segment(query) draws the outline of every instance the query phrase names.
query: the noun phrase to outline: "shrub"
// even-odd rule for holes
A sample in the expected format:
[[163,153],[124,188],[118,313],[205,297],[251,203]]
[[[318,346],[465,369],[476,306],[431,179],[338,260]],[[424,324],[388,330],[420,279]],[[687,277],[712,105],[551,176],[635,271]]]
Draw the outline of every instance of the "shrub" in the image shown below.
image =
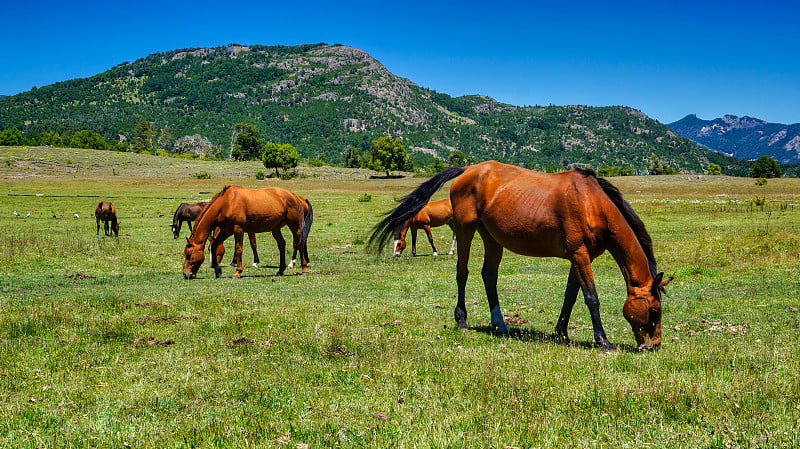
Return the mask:
[[255,177],[257,180],[264,180],[265,178],[265,174],[263,171],[259,170],[260,171],[256,172]]
[[202,180],[207,179],[211,179],[211,175],[205,171],[201,171],[203,172],[198,173],[195,175],[197,179],[201,179]]
[[760,177],[756,180],[755,185],[759,186],[766,185],[768,181],[767,180],[767,179],[763,177]]
[[364,193],[357,199],[358,201],[363,203],[370,202],[372,198],[371,194],[365,193]]

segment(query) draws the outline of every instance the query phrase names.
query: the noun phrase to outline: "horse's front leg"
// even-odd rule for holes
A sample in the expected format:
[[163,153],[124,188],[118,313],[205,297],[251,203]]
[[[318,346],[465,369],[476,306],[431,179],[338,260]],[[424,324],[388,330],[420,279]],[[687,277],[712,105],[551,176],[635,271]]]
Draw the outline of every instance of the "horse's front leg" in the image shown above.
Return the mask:
[[96,236],[99,236],[100,224],[100,219],[98,216],[96,219],[96,224],[97,228],[96,232]]
[[417,228],[411,228],[412,240],[412,247],[411,256],[414,257],[416,256],[416,246],[417,232]]
[[[277,244],[279,255],[279,269],[277,275],[283,275],[286,268],[285,252],[286,242],[279,228],[271,232]],[[296,238],[295,243],[296,245]]]
[[601,321],[599,309],[600,304],[593,278],[593,272],[591,266],[591,259],[587,249],[583,248],[582,250],[578,250],[572,259],[573,266],[577,272],[581,289],[583,292],[585,302],[589,310],[592,323],[595,342],[601,346],[606,351],[614,351],[616,349],[608,340]]
[[576,267],[572,267],[570,270],[562,308],[555,330],[556,337],[566,342],[569,342],[568,333],[568,326],[572,309],[576,301],[580,286],[579,278]]
[[256,237],[255,233],[248,233],[249,240],[252,252],[253,252],[254,258],[254,263],[252,264],[253,268],[258,268],[258,265],[260,261],[259,258],[257,250],[257,244]]
[[242,257],[243,247],[243,239],[244,233],[241,227],[235,225],[234,230],[235,247],[234,258],[237,261],[236,270],[232,276],[232,278],[239,278],[243,269]]
[[449,225],[450,228],[453,235],[452,234],[452,239],[451,248],[448,254],[449,255],[453,255],[456,243],[456,235],[452,225]]
[[230,234],[225,234],[220,229],[212,240],[210,247],[211,263],[211,267],[214,269],[215,277],[220,278],[222,271],[220,263],[225,253],[224,241]]
[[497,290],[497,285],[499,265],[502,259],[503,247],[481,226],[480,233],[484,243],[484,251],[485,249],[484,261],[481,273],[485,288],[490,312],[491,325],[496,329],[497,333],[504,334],[509,333],[501,311]]

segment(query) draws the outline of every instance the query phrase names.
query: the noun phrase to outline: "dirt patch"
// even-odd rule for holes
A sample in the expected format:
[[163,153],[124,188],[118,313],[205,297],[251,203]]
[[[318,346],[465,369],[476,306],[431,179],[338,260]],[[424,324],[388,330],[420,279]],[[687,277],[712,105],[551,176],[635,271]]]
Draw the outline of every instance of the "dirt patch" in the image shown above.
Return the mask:
[[512,316],[505,316],[504,319],[505,323],[509,324],[510,325],[520,325],[524,324],[528,322],[528,320],[520,317],[518,316],[520,315],[516,314]]
[[158,340],[153,337],[147,337],[145,338],[138,338],[133,340],[132,344],[134,347],[153,346],[168,346],[174,344],[175,342],[169,339],[165,340]]
[[240,337],[232,340],[233,345],[252,346],[257,346],[262,348],[266,347],[270,347],[275,344],[271,341],[254,342],[249,339],[245,337]]
[[133,304],[137,307],[144,307],[148,308],[153,307],[171,307],[171,305],[166,303],[154,303],[148,302],[138,303]]
[[75,273],[70,275],[66,275],[65,278],[80,280],[81,279],[86,279],[95,278],[95,276],[87,275],[81,272],[80,272]]
[[139,324],[152,324],[169,323],[173,323],[179,321],[189,321],[198,320],[200,317],[192,316],[183,316],[161,317],[145,316],[135,321]]

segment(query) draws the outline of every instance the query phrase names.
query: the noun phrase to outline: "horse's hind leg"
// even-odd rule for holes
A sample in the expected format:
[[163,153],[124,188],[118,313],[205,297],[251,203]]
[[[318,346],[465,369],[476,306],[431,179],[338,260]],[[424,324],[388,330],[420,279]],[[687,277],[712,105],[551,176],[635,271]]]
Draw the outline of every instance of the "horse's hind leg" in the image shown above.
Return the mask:
[[578,293],[580,289],[580,284],[578,274],[576,268],[572,267],[570,270],[566,290],[564,296],[564,302],[555,329],[556,337],[565,341],[568,342],[569,340],[567,331],[570,318],[571,312],[576,301]]
[[431,228],[429,225],[425,225],[423,229],[426,233],[433,252],[433,256],[438,256],[438,252],[435,246],[434,241],[432,235]]
[[499,304],[497,289],[498,271],[503,253],[503,248],[489,233],[482,225],[479,229],[485,247],[484,261],[481,273],[487,296],[491,319],[492,326],[496,328],[497,332],[503,334],[508,332]]
[[104,232],[105,236],[110,236],[110,227],[108,219],[103,221],[104,225]]
[[456,236],[455,231],[453,228],[452,223],[448,224],[448,225],[451,230],[452,234],[452,239],[451,248],[448,254],[449,255],[453,255],[456,243]]
[[412,240],[412,247],[411,256],[414,257],[416,256],[416,248],[417,232],[417,228],[411,228]]
[[271,232],[277,244],[279,255],[279,269],[277,275],[283,275],[286,268],[285,252],[286,242],[279,228]]
[[258,265],[260,261],[259,258],[257,250],[257,245],[255,233],[248,233],[249,240],[252,252],[253,252],[254,258],[254,263],[252,264],[253,268],[258,268]]
[[97,227],[96,231],[96,235],[99,236],[100,224],[100,219],[98,216],[96,219],[96,227]]

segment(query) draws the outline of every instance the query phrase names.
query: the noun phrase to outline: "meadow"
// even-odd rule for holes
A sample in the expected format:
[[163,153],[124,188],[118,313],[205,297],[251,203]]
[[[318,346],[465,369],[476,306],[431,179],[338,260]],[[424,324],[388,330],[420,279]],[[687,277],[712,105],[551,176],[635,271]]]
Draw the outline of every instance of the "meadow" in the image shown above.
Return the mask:
[[[748,178],[690,175],[611,178],[645,223],[652,237],[660,270],[673,277],[663,304],[663,346],[658,352],[640,352],[621,312],[626,287],[615,261],[606,253],[593,263],[604,326],[617,352],[603,352],[593,345],[589,311],[579,299],[572,315],[569,346],[552,337],[570,265],[564,260],[527,258],[505,251],[497,289],[511,335],[493,335],[480,274],[483,253],[479,237],[474,240],[467,288],[470,331],[456,330],[453,315],[456,293],[454,256],[432,256],[426,239],[420,234],[417,257],[378,257],[363,250],[371,226],[424,179],[409,177],[394,179],[372,178],[370,171],[301,166],[299,179],[256,181],[257,163],[195,161],[87,150],[0,147],[0,447],[196,447],[641,448],[733,448],[800,447],[800,298],[800,179],[774,179],[760,187]],[[208,199],[228,183],[252,188],[279,185],[311,200],[315,216],[309,240],[310,275],[276,276],[278,255],[270,235],[258,235],[261,268],[249,268],[253,255],[245,244],[242,279],[230,279],[231,243],[218,280],[206,262],[192,282],[181,276],[184,239],[174,240],[168,227],[177,204]],[[95,236],[94,206],[102,199],[114,202],[121,225],[119,238]],[[447,248],[451,233],[446,227],[433,230],[436,242]],[[433,199],[447,197],[446,186]]]

